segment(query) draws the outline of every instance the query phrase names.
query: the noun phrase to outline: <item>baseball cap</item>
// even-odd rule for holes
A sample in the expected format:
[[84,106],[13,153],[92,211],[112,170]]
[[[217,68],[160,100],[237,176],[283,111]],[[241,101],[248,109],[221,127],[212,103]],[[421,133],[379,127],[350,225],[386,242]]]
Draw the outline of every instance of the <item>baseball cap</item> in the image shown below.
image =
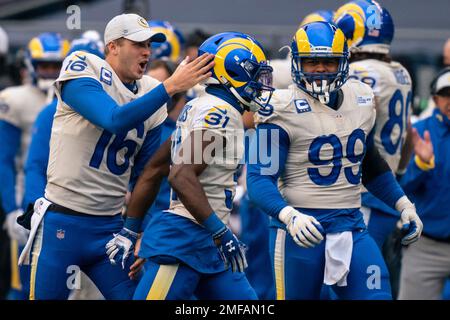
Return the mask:
[[448,87],[449,89],[450,87],[450,67],[443,69],[436,77],[432,83],[432,89],[431,87],[432,94],[436,95],[437,94],[443,89]]
[[123,37],[132,41],[139,42],[145,41],[150,39],[153,42],[163,42],[167,39],[164,34],[159,32],[156,32],[149,28],[148,22],[142,17],[136,14],[128,13],[130,14],[123,14],[116,16],[109,21],[105,29],[104,36],[104,41],[105,45],[112,41]]

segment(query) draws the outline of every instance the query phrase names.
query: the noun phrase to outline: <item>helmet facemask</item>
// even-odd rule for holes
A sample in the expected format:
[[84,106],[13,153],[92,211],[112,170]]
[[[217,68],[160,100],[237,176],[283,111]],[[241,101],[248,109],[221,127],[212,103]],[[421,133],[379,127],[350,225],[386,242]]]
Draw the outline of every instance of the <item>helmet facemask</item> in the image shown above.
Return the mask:
[[[58,77],[59,75],[59,71],[62,65],[62,61],[45,61],[34,60],[30,61],[26,61],[26,63],[28,70],[32,76],[34,84],[42,91],[48,91]],[[58,70],[54,72],[50,72],[39,70],[44,68],[44,70],[50,67],[50,65],[54,65],[53,69]]]
[[[346,81],[348,77],[349,64],[348,63],[348,53],[338,54],[327,53],[321,54],[297,53],[293,53],[292,58],[291,71],[293,80],[299,88],[318,99],[325,104],[329,102],[330,93],[337,91]],[[304,71],[303,64],[305,59],[338,59],[338,67],[336,72],[308,72]]]
[[265,62],[258,63],[254,61],[247,59],[240,64],[250,80],[241,88],[237,89],[229,85],[229,89],[234,96],[245,106],[251,111],[255,112],[261,108],[266,107],[270,100],[274,89],[272,86],[272,74],[273,68]]

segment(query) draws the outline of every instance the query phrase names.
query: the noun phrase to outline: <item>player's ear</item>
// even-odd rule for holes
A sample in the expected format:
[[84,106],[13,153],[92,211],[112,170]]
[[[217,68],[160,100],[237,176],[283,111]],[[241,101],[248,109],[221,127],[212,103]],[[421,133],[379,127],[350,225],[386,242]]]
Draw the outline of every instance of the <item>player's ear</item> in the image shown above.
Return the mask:
[[118,50],[119,44],[117,40],[112,40],[114,41],[109,42],[106,47],[105,50],[105,56],[110,54],[112,55],[116,55],[118,54]]
[[432,97],[433,101],[437,107],[439,107],[438,104],[439,103],[438,100],[438,96],[437,95],[433,95]]

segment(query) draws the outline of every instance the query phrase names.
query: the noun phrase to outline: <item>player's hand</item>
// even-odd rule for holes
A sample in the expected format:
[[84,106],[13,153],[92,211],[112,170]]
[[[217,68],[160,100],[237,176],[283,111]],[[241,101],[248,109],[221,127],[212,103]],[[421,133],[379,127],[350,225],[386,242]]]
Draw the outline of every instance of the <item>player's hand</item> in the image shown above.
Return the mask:
[[279,215],[279,219],[287,225],[287,229],[294,240],[299,246],[306,248],[311,248],[320,243],[323,239],[324,230],[318,221],[313,217],[302,213],[293,208],[288,206],[281,210]]
[[214,241],[225,264],[226,270],[231,264],[232,272],[243,272],[248,265],[245,255],[245,250],[246,248],[244,244],[238,240],[228,227],[224,226],[224,228],[215,235],[213,235]]
[[139,279],[140,274],[143,268],[146,261],[146,259],[142,258],[141,259],[138,255],[140,248],[140,246],[142,241],[142,237],[139,237],[135,245],[134,252],[135,261],[134,262],[130,267],[130,271],[128,275],[131,280],[135,280]]
[[123,269],[125,269],[125,265],[127,260],[132,253],[133,255],[135,244],[138,238],[138,233],[132,231],[124,227],[118,234],[114,234],[114,237],[107,243],[105,247],[107,251],[106,252],[110,260],[111,264],[115,265],[121,263]]
[[200,82],[205,80],[211,76],[212,72],[208,71],[214,66],[214,61],[210,61],[214,58],[214,55],[205,53],[189,63],[189,57],[186,57],[180,64],[172,75],[172,76],[167,79],[163,82],[165,88],[169,96],[171,96],[176,93],[186,91],[194,86]]
[[425,163],[430,163],[434,155],[433,146],[431,140],[429,131],[427,130],[424,132],[423,139],[420,136],[417,131],[417,129],[413,128],[412,131],[412,139],[414,147],[414,153]]
[[402,210],[401,215],[402,230],[407,231],[407,233],[402,239],[402,245],[408,245],[418,240],[422,232],[423,228],[423,224],[416,212],[415,206],[413,205],[408,207],[407,207]]
[[6,219],[4,225],[4,229],[7,230],[8,235],[11,240],[15,240],[19,243],[18,244],[22,246],[25,245],[28,239],[29,234],[29,230],[26,229],[17,223],[17,218],[23,214],[23,210],[22,209],[18,209],[16,210],[11,212],[7,214]]
[[130,271],[128,274],[129,278],[132,280],[136,280],[139,278],[139,274],[140,274],[143,268],[146,261],[146,259],[138,257],[136,257],[136,259],[132,265],[130,267]]

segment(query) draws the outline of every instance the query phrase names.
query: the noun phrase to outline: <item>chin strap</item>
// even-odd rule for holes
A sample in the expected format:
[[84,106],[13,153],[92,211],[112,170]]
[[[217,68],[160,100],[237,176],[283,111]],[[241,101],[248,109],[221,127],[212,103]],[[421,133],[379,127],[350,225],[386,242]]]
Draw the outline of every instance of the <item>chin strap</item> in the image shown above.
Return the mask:
[[323,104],[328,104],[330,101],[330,96],[328,92],[323,93],[325,94],[319,95],[318,96],[319,101]]
[[229,87],[229,89],[231,92],[240,103],[241,103],[245,110],[254,112],[258,111],[260,107],[258,105],[251,103],[248,102],[239,95],[234,87]]

